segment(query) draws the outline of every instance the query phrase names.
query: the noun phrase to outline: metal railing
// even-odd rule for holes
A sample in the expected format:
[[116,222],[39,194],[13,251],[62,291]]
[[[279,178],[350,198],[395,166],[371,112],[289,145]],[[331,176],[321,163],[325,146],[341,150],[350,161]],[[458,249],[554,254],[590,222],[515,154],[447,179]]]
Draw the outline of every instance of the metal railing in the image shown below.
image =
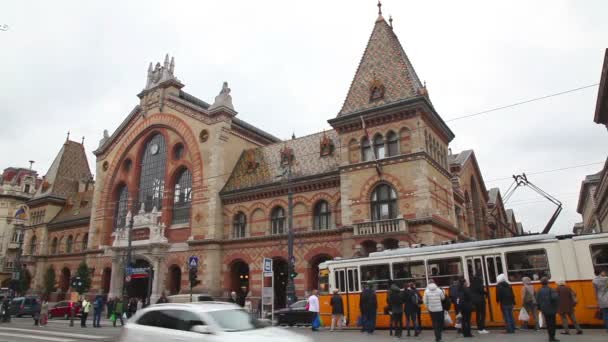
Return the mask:
[[354,224],[354,235],[370,235],[390,233],[403,232],[407,232],[407,225],[405,219],[401,218],[395,218],[397,219],[380,220],[376,221],[372,221]]

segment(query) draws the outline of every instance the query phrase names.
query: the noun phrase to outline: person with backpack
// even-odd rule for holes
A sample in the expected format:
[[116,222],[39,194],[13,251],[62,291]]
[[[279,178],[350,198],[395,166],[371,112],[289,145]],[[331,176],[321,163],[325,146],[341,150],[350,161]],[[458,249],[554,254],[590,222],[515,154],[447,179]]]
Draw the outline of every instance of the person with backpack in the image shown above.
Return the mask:
[[574,326],[577,331],[577,335],[583,334],[583,332],[580,326],[577,322],[574,312],[577,301],[576,295],[570,287],[566,285],[565,281],[561,280],[557,282],[557,291],[559,299],[558,309],[562,322],[562,324],[564,331],[560,334],[569,335],[569,330],[568,317],[572,322]]
[[392,284],[389,292],[388,299],[388,303],[391,313],[391,321],[392,325],[395,330],[394,337],[401,338],[403,329],[403,297],[400,289],[398,285]]
[[497,276],[496,295],[496,302],[500,305],[503,316],[505,323],[506,332],[509,334],[515,333],[515,323],[513,314],[513,310],[515,303],[514,294],[510,284],[508,283],[507,278],[505,274],[500,274]]
[[476,320],[478,332],[480,334],[485,334],[489,333],[485,328],[486,303],[486,299],[487,293],[485,289],[483,279],[481,276],[482,272],[481,268],[476,268],[475,275],[471,278],[470,287],[470,292],[471,292],[473,308],[476,313]]
[[375,291],[372,289],[368,283],[366,283],[360,297],[360,308],[362,324],[361,332],[367,332],[370,336],[374,332],[376,323],[377,303],[377,299]]
[[553,289],[549,287],[549,282],[547,277],[542,277],[541,280],[542,288],[538,291],[536,301],[537,299],[538,306],[544,317],[546,322],[547,331],[549,338],[549,342],[558,342],[559,340],[555,338],[556,324],[556,314],[558,310],[559,298],[558,293]]
[[409,286],[405,287],[402,293],[403,298],[405,318],[406,322],[407,336],[411,336],[410,333],[410,323],[414,330],[414,336],[418,336],[421,332],[417,317],[418,312],[420,305],[420,297],[414,283],[410,283]]
[[442,342],[442,334],[444,323],[444,301],[446,297],[443,290],[438,287],[435,283],[433,279],[430,279],[427,287],[424,293],[423,297],[423,301],[431,315],[432,323],[435,335],[435,342]]
[[344,309],[343,300],[339,293],[339,289],[334,289],[332,297],[330,301],[330,305],[332,308],[332,316],[330,332],[331,331],[333,332],[337,324],[339,330],[342,330],[343,326],[344,316]]

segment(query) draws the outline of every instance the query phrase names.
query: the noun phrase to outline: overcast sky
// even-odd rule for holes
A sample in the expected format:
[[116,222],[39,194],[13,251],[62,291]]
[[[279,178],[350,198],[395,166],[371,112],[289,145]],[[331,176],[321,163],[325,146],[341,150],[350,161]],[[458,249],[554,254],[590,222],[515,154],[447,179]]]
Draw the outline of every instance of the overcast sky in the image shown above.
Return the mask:
[[[0,8],[0,23],[9,25],[9,31],[0,31],[0,152],[0,167],[26,166],[31,158],[40,174],[45,174],[69,130],[74,141],[86,136],[85,144],[93,171],[94,151],[105,128],[112,132],[136,104],[146,80],[147,63],[162,61],[166,52],[176,57],[175,75],[186,85],[184,90],[210,103],[225,81],[229,81],[237,116],[279,137],[301,136],[329,128],[327,120],[338,114],[378,14],[375,0],[312,1],[105,1],[5,1]],[[433,103],[444,120],[599,82],[604,50],[608,45],[608,1],[408,1],[384,0],[383,13],[394,17],[394,29],[421,79],[426,80]],[[524,171],[530,173],[592,163],[596,165],[534,175],[529,179],[564,202],[565,208],[553,231],[566,234],[581,217],[575,212],[581,181],[585,175],[599,171],[607,153],[608,131],[592,122],[598,87],[584,90],[448,124],[457,136],[450,146],[454,152],[474,148],[488,189],[497,186],[504,192],[511,180],[490,181]],[[555,207],[526,188],[511,198],[511,205],[527,230],[542,230]]]

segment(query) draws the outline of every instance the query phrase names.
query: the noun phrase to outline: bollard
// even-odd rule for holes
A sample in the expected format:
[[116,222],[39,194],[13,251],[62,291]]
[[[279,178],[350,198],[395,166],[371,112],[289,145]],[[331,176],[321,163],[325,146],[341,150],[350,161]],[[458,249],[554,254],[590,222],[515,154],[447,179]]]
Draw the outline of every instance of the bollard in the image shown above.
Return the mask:
[[74,306],[73,303],[70,307],[70,327],[73,327],[74,325],[74,314],[75,308],[74,310]]

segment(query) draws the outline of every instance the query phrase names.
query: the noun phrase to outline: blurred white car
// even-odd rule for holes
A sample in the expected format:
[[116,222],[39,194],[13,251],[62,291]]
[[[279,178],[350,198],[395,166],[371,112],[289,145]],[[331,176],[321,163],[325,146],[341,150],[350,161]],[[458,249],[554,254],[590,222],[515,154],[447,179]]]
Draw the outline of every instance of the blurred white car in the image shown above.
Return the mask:
[[216,302],[202,302],[187,304],[166,304],[154,305],[138,311],[128,322],[124,327],[118,341],[125,342],[177,341],[184,342],[194,341],[201,342],[231,341],[240,342],[246,341],[255,342],[287,341],[302,342],[313,342],[310,338],[279,328],[269,326],[251,317],[249,313],[238,306],[230,303]]

